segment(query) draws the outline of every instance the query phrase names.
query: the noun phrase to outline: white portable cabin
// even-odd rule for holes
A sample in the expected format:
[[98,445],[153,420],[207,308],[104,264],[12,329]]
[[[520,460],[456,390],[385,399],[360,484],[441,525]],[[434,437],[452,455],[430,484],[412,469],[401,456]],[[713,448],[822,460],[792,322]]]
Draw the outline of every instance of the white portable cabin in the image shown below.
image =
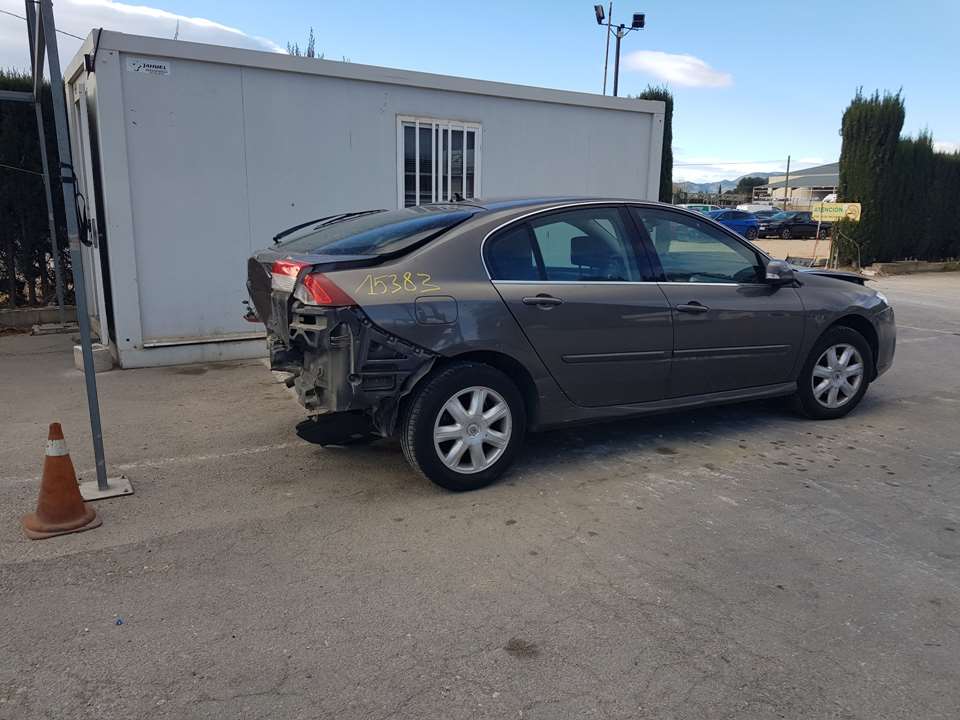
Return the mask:
[[662,102],[608,97],[93,30],[65,72],[74,163],[90,224],[91,246],[86,249],[92,322],[124,368],[255,357],[265,354],[263,327],[243,320],[247,257],[269,244],[273,235],[292,225],[335,213],[448,200],[456,193],[469,197],[596,195],[657,199],[665,110]]

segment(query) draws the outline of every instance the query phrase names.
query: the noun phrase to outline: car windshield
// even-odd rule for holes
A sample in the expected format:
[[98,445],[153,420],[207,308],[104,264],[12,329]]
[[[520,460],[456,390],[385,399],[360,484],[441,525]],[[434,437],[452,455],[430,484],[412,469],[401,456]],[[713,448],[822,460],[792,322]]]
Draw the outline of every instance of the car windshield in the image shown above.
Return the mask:
[[784,212],[777,212],[768,219],[773,220],[784,220],[788,219],[792,217],[792,213]]
[[402,250],[449,229],[476,213],[480,208],[456,206],[431,206],[427,207],[413,207],[396,210],[374,212],[340,220],[335,219],[313,225],[278,245],[282,250],[298,253],[341,255],[384,255]]

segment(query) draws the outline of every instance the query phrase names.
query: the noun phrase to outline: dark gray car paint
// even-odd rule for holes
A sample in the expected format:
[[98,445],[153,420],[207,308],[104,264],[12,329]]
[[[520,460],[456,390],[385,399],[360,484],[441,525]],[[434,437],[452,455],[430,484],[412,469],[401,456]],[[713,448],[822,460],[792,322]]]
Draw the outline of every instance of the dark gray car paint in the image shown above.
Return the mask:
[[[877,334],[876,375],[889,368],[896,339],[892,312],[873,290],[848,281],[810,273],[798,273],[798,286],[637,283],[568,283],[561,289],[584,314],[567,312],[553,337],[546,321],[555,311],[524,305],[522,313],[514,304],[528,292],[558,292],[559,284],[491,282],[482,259],[483,242],[490,234],[521,218],[563,207],[597,203],[655,207],[704,219],[701,215],[666,205],[617,199],[553,200],[481,212],[428,244],[397,259],[369,267],[339,269],[326,274],[358,303],[364,315],[381,331],[444,358],[495,354],[517,362],[532,379],[531,426],[537,428],[687,407],[793,393],[799,370],[817,339],[828,326],[846,315],[862,318]],[[696,299],[712,309],[706,316],[686,316],[669,308]],[[589,308],[606,298],[618,307],[596,332],[588,332],[601,316]],[[425,312],[434,302],[442,307],[443,322],[425,322]],[[387,292],[372,292],[369,276],[386,277]],[[716,227],[753,249],[749,243],[715,222]],[[666,312],[671,312],[674,327],[666,334]],[[650,326],[649,335],[638,329]]]

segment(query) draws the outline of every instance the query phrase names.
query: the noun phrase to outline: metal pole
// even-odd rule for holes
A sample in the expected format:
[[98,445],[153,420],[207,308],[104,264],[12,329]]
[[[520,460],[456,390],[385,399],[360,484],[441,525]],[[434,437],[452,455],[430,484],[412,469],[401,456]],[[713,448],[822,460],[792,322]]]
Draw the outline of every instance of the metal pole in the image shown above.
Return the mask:
[[792,156],[788,155],[786,170],[785,182],[784,189],[785,192],[784,197],[784,211],[786,211],[787,207],[789,192],[789,185],[790,167],[791,157]]
[[40,0],[40,17],[36,59],[33,69],[34,77],[42,77],[43,69],[42,46],[46,45],[50,79],[53,110],[67,230],[76,299],[77,317],[80,332],[84,374],[94,453],[98,488],[102,493],[109,490],[104,455],[101,420],[97,392],[89,316],[87,310],[86,288],[77,217],[77,208],[75,192],[76,177],[73,171],[72,159],[67,131],[67,116],[63,82],[60,67],[51,0]]
[[48,218],[48,225],[55,272],[55,285],[58,308],[59,322],[61,326],[66,324],[64,301],[64,289],[60,255],[57,238],[55,219],[48,165],[45,134],[41,102],[37,101],[34,105],[35,106],[43,174],[43,178]]
[[609,4],[606,27],[607,27],[604,71],[603,90],[604,97],[606,94],[608,71],[609,51],[613,3],[612,0]]
[[[55,272],[55,285],[57,300],[59,322],[61,326],[66,324],[65,314],[64,289],[60,255],[58,246],[50,180],[45,134],[42,110],[42,96],[34,95],[34,101],[41,158],[45,196],[48,214],[48,225]],[[26,0],[25,6],[28,29],[28,39],[32,66],[36,55],[36,45],[35,41],[36,23],[35,9],[32,0]],[[42,92],[42,81],[39,86]]]
[[621,41],[623,34],[624,25],[622,24],[618,26],[616,33],[615,58],[615,67],[613,93],[613,96],[618,96],[618,83],[619,75],[620,55]]

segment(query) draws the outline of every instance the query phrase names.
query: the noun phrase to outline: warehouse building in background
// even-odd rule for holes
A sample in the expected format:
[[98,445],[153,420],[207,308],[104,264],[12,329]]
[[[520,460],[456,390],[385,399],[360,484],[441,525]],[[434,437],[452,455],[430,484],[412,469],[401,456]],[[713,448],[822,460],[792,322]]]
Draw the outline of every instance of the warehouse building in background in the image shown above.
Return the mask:
[[365,209],[401,207],[454,199],[522,195],[602,195],[657,200],[663,132],[664,103],[544,89],[94,30],[65,72],[74,160],[89,219],[92,245],[83,252],[90,274],[90,304],[93,322],[124,368],[253,357],[265,354],[262,327],[242,320],[247,258],[280,230],[322,216]]
[[796,209],[805,209],[831,195],[835,196],[839,183],[839,162],[794,171],[790,173],[789,178],[785,175],[771,175],[766,184],[753,189],[753,202],[758,203],[771,202],[781,206],[786,197],[789,207]]

